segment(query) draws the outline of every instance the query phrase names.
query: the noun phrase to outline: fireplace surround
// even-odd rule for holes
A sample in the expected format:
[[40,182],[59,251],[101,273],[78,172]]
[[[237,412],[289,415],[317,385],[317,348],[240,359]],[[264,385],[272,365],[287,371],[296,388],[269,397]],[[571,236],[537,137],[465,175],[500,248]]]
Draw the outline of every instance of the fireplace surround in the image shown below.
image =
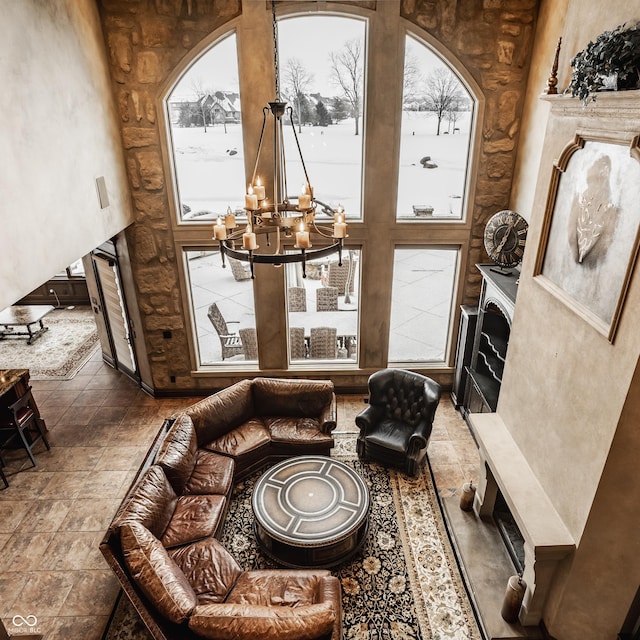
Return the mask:
[[481,518],[488,518],[492,516],[498,491],[502,494],[524,540],[524,557],[523,578],[527,586],[519,618],[523,626],[539,625],[544,605],[557,565],[575,549],[575,542],[517,445],[498,414],[471,414],[469,418],[469,424],[479,448],[482,474],[474,502],[474,513]]

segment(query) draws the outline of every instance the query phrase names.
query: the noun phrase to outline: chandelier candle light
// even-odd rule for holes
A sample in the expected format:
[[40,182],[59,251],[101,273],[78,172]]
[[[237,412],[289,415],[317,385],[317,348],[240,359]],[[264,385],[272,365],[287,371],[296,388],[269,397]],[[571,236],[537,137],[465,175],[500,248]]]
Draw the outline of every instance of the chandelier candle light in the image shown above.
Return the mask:
[[[236,219],[229,208],[224,218],[219,217],[213,227],[213,238],[219,241],[223,267],[226,256],[250,263],[252,279],[254,275],[254,263],[264,263],[278,266],[287,263],[302,263],[303,277],[306,277],[306,261],[338,252],[340,266],[344,239],[348,237],[344,211],[340,205],[336,210],[315,198],[313,188],[310,182],[295,127],[292,108],[280,99],[278,57],[277,25],[275,11],[275,2],[272,0],[275,73],[275,87],[276,99],[263,108],[263,121],[252,179],[245,194],[246,228],[237,226]],[[283,116],[289,119],[304,173],[305,181],[299,195],[290,199],[287,193],[286,163],[283,139]],[[273,205],[266,199],[266,188],[257,174],[268,117],[273,115]],[[333,220],[319,221],[316,217],[319,205],[321,213],[333,216]],[[265,236],[264,251],[259,251],[258,236]],[[318,239],[319,248],[313,248],[312,236]],[[285,252],[287,246],[299,252]],[[267,252],[275,236],[274,248]]]

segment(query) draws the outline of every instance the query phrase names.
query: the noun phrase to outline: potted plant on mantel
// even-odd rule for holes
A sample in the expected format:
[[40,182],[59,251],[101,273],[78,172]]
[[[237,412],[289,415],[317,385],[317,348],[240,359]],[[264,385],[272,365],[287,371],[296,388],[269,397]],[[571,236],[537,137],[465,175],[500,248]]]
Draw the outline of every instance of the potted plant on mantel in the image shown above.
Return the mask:
[[590,101],[596,99],[596,92],[604,90],[627,90],[640,88],[640,21],[632,26],[620,25],[613,30],[604,32],[571,59],[572,75],[567,91],[571,91],[571,95],[580,98],[585,105]]

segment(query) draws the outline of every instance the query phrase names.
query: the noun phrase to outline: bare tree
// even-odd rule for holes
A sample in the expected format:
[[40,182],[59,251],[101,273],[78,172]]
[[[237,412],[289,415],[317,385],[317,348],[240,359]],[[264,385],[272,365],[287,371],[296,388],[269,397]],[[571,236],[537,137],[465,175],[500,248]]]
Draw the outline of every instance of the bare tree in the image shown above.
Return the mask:
[[359,135],[359,119],[362,105],[363,75],[363,42],[358,39],[353,39],[346,42],[340,51],[330,53],[332,80],[341,90],[350,107],[351,113],[355,121],[355,135]]
[[301,101],[303,95],[307,90],[314,78],[313,74],[309,73],[299,59],[295,58],[287,59],[284,72],[285,82],[291,97],[296,102],[296,112],[298,120],[299,132],[301,132],[302,116],[302,106]]
[[440,135],[441,123],[444,116],[454,108],[458,108],[463,97],[460,82],[456,76],[449,70],[444,68],[438,68],[431,72],[425,81],[425,96],[428,109],[436,114],[438,120],[437,131],[437,135]]
[[446,111],[446,116],[448,124],[448,131],[455,134],[457,127],[457,123],[461,113],[467,109],[467,100],[461,95],[452,100]]
[[202,116],[204,129],[205,134],[207,131],[207,97],[214,92],[206,87],[202,79],[198,77],[192,80],[190,87],[196,98],[199,111]]
[[416,57],[407,51],[404,64],[403,89],[403,106],[405,107],[416,99],[419,85],[421,84],[422,78]]

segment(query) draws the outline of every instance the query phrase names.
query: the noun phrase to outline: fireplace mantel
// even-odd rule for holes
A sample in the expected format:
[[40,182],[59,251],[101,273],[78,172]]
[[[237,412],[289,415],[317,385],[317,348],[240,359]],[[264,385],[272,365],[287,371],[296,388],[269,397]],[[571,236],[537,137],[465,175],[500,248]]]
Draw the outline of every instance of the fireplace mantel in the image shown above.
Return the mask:
[[640,98],[640,90],[631,90],[629,91],[604,91],[596,93],[596,99],[591,101],[584,105],[582,101],[567,94],[550,95],[542,94],[539,99],[550,103],[552,112],[557,116],[586,117],[618,118],[625,117],[630,110],[637,114]]

